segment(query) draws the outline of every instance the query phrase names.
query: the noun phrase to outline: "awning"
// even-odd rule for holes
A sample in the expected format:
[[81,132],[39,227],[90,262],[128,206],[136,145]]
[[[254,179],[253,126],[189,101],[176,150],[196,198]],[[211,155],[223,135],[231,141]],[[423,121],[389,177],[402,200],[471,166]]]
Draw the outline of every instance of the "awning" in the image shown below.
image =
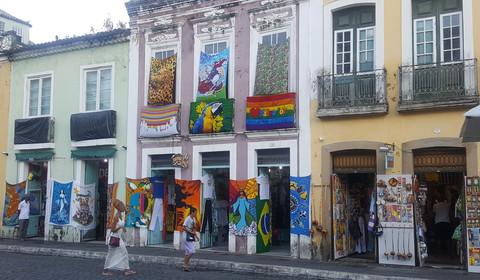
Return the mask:
[[463,125],[461,129],[460,135],[463,139],[462,140],[463,143],[470,142],[480,142],[480,106],[478,106],[473,108],[464,114],[465,118]]
[[77,159],[92,158],[110,158],[114,156],[116,151],[117,151],[116,148],[104,148],[100,149],[86,149],[72,150],[71,153],[71,158]]
[[54,152],[32,152],[28,153],[16,153],[16,160],[21,161],[40,161],[45,160],[43,161],[51,160],[54,154]]

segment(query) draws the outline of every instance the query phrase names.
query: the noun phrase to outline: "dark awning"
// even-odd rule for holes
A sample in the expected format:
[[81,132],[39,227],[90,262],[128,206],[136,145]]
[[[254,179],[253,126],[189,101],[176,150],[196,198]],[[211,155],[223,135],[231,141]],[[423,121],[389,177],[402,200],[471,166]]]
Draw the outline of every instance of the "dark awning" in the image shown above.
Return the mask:
[[116,148],[103,148],[99,149],[86,149],[72,150],[71,153],[71,158],[77,159],[90,158],[110,158],[114,156],[116,151],[117,151]]
[[21,161],[32,161],[51,160],[54,154],[54,152],[32,152],[28,153],[16,153],[16,160]]

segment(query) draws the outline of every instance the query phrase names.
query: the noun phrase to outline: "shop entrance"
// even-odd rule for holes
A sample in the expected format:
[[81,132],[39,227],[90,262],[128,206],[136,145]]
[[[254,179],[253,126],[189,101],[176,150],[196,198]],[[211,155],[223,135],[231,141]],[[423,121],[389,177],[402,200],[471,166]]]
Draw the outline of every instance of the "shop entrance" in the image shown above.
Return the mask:
[[453,266],[465,266],[466,246],[463,234],[457,239],[452,239],[455,229],[459,226],[465,232],[463,219],[464,215],[463,211],[465,198],[464,189],[464,182],[466,166],[466,153],[464,148],[436,148],[434,149],[423,149],[414,151],[414,170],[419,184],[416,203],[416,221],[420,239],[426,244],[428,257],[422,258],[421,262],[425,265],[441,265],[446,267]]
[[206,152],[202,153],[202,175],[201,179],[202,183],[202,204],[201,237],[200,244],[201,248],[214,248],[217,250],[228,251],[228,237],[229,233],[228,222],[228,206],[230,179],[230,168],[229,163],[230,159],[228,150],[220,152]]
[[46,190],[47,181],[48,163],[46,162],[29,162],[28,165],[28,179],[27,183],[28,187],[28,191],[30,194],[30,198],[31,208],[30,212],[29,225],[27,231],[27,237],[44,237],[45,212]]
[[149,230],[148,245],[167,244],[173,245],[175,225],[175,215],[176,211],[175,204],[175,170],[172,166],[172,159],[173,154],[164,154],[162,155],[157,155],[151,156],[151,176],[157,176],[159,180],[163,180],[164,188],[163,210],[165,210],[162,217],[163,221],[161,226],[157,219],[154,230]]
[[103,159],[99,160],[85,160],[85,177],[84,182],[86,185],[95,184],[95,212],[94,219],[96,222],[95,228],[88,230],[82,230],[81,240],[84,241],[101,240],[105,240],[107,219],[107,201],[108,179],[108,159]]
[[277,253],[290,254],[290,157],[288,148],[276,149],[257,150],[258,168],[258,174],[266,176],[269,180],[270,207],[271,221],[271,246],[265,249]]

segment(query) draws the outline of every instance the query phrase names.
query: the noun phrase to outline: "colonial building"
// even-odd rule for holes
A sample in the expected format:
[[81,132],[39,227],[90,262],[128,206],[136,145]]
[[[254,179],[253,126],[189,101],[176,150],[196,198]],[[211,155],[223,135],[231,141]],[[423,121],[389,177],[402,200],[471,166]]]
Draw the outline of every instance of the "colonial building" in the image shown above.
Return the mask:
[[9,31],[13,31],[17,35],[20,37],[22,44],[26,45],[30,44],[29,31],[32,26],[29,22],[20,19],[0,9],[0,36],[4,33]]

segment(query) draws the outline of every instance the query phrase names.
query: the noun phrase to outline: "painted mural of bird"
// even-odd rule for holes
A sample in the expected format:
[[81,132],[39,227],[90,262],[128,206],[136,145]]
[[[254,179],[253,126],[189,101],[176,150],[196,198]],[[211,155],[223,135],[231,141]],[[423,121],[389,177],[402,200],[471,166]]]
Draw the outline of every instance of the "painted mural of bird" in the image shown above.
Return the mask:
[[213,132],[214,119],[217,116],[222,113],[223,108],[223,104],[219,102],[213,102],[208,104],[207,104],[203,110],[201,115],[195,122],[192,129],[192,133],[209,133]]

